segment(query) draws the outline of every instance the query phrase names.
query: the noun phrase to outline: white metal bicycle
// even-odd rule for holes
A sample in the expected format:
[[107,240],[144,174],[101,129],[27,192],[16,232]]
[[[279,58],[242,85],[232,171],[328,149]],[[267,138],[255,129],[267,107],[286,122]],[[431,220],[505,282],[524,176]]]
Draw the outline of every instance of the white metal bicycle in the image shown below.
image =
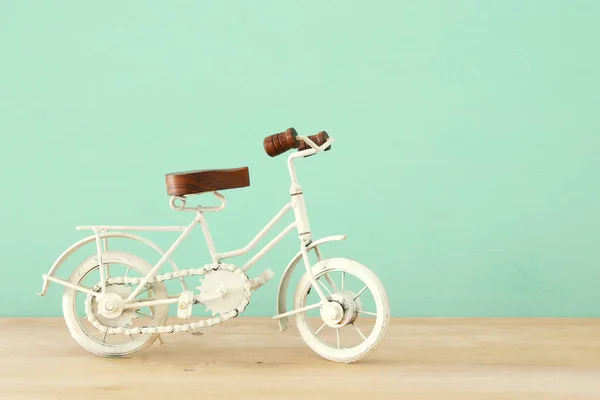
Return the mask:
[[[327,242],[344,240],[347,236],[332,236],[313,241],[302,189],[296,175],[294,160],[330,150],[334,140],[324,132],[308,137],[300,136],[292,128],[264,139],[265,151],[273,157],[295,148],[299,151],[287,157],[291,180],[291,201],[242,249],[221,253],[217,252],[204,213],[222,211],[227,203],[218,190],[249,186],[248,169],[194,171],[167,175],[167,192],[171,195],[170,206],[177,211],[194,213],[195,217],[188,226],[78,226],[79,230],[91,230],[94,234],[79,241],[63,252],[43,278],[42,297],[46,292],[51,281],[65,287],[62,301],[64,317],[73,338],[88,351],[101,356],[125,356],[144,350],[164,333],[189,332],[215,325],[235,317],[244,311],[253,293],[275,275],[270,269],[251,279],[246,274],[249,269],[287,235],[296,229],[300,239],[300,250],[287,266],[279,284],[276,318],[282,331],[290,326],[289,318],[294,316],[302,338],[316,353],[329,360],[348,363],[361,359],[374,350],[384,338],[390,318],[390,306],[384,287],[375,274],[363,265],[345,258],[323,258],[320,247]],[[199,268],[179,269],[171,258],[176,249],[197,225],[201,225],[213,262]],[[296,219],[240,268],[222,261],[246,254],[291,210]],[[116,237],[140,242],[159,253],[160,260],[154,265],[133,254],[109,249],[108,242]],[[72,254],[87,244],[95,243],[94,253],[75,268],[68,279],[57,278],[57,271]],[[146,238],[133,234],[128,231],[182,232],[166,252]],[[186,206],[187,196],[211,191],[220,201],[220,206]],[[306,270],[297,286],[292,309],[288,311],[287,296],[291,276],[301,260]],[[213,316],[185,323],[192,318],[192,311],[196,305],[205,305]],[[165,283],[172,280],[179,281],[183,289],[176,295],[169,295]],[[180,323],[168,325],[169,305],[175,305]],[[197,291],[189,290],[185,280],[191,278],[201,278]],[[309,252],[314,252],[317,262],[312,266]],[[171,268],[170,272],[158,273],[167,263]]]

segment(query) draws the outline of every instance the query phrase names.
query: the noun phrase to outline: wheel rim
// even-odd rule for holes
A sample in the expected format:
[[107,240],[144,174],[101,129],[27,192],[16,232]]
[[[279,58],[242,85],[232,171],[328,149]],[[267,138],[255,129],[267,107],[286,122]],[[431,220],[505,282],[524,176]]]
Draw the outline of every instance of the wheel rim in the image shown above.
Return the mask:
[[[63,299],[63,306],[66,322],[74,338],[87,350],[99,355],[108,356],[118,356],[131,354],[144,349],[157,339],[158,334],[143,334],[127,336],[122,334],[110,335],[101,332],[88,321],[85,311],[85,302],[89,295],[66,287]],[[131,318],[132,326],[163,325],[168,317],[168,306],[143,307],[132,312],[128,312],[129,316],[111,319],[98,314],[96,297],[92,301],[92,308],[95,318],[103,325],[114,327],[121,326]],[[103,263],[108,266],[110,277],[121,276],[128,276],[133,277],[145,275],[151,267],[147,262],[130,254],[114,252],[108,252],[103,255]],[[71,283],[91,288],[100,282],[97,258],[93,256],[84,261],[74,272],[71,277]],[[153,284],[144,289],[137,298],[145,300],[149,298],[161,299],[168,297],[164,284]],[[107,293],[117,293],[124,298],[133,291],[125,285],[107,285]]]
[[[383,286],[377,277],[365,267],[350,260],[340,259],[323,260],[314,267],[316,280],[329,300],[342,306],[344,314],[328,320],[324,314],[324,307],[299,313],[296,317],[298,328],[308,345],[320,355],[331,360],[348,362],[355,361],[365,356],[377,347],[385,335],[389,319],[389,303]],[[299,308],[319,302],[319,298],[310,281],[306,278],[298,287],[295,308]]]

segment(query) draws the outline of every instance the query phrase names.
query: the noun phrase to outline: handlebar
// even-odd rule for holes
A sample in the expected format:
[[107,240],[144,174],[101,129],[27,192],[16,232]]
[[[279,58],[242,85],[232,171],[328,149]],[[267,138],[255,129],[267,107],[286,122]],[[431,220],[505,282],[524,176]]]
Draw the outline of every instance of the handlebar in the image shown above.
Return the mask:
[[[309,136],[308,137],[310,140],[319,147],[324,145],[330,137],[326,131],[322,131],[315,135]],[[304,141],[302,141],[299,146],[298,151],[306,150],[311,148],[310,144]],[[329,146],[323,151],[327,151],[331,150],[331,146]]]
[[[330,138],[326,131],[322,131],[315,135],[309,136],[307,137],[299,136],[294,128],[289,128],[286,131],[269,136],[264,139],[263,144],[265,151],[269,156],[274,157],[282,154],[292,149],[298,149],[298,151],[307,150],[313,148],[318,151],[324,151],[319,148],[327,143]],[[323,150],[328,152],[331,148],[331,144]]]
[[298,134],[294,128],[290,128],[283,132],[266,137],[263,142],[264,149],[269,156],[274,157],[282,154],[293,148],[297,148],[301,145],[297,138]]

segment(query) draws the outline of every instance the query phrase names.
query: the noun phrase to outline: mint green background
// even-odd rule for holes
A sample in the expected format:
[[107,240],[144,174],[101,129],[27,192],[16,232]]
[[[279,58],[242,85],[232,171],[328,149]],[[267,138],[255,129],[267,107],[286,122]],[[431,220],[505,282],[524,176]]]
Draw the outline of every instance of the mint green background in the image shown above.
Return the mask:
[[[370,266],[384,280],[395,316],[600,316],[600,157],[600,1],[384,1],[364,2],[296,1],[0,1],[0,134],[2,250],[0,316],[61,316],[60,288],[53,284],[46,299],[33,295],[41,286],[41,276],[65,248],[85,234],[74,230],[77,224],[185,224],[191,216],[170,211],[164,185],[164,173],[188,169],[251,166],[252,188],[226,192],[230,205],[224,213],[209,216],[219,250],[242,247],[287,199],[289,185],[284,158],[271,159],[262,152],[262,137],[294,125],[303,134],[325,129],[338,140],[332,152],[306,160],[298,165],[316,237],[347,232],[349,240],[324,249],[327,255],[352,257]],[[198,230],[175,257],[181,267],[199,267],[208,258]],[[269,316],[274,312],[276,283],[271,282],[254,297],[248,314]],[[261,263],[280,275],[298,243],[291,236]],[[165,247],[175,235],[166,233],[149,235]]]

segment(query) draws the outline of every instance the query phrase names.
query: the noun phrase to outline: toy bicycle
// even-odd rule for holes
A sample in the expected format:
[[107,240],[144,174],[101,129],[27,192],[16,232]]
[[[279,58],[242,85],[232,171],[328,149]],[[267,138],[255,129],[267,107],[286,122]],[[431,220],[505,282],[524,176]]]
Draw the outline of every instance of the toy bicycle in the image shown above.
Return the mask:
[[[346,258],[324,258],[320,248],[327,242],[345,240],[346,236],[332,236],[313,241],[303,192],[296,175],[295,161],[330,150],[334,140],[324,132],[308,137],[300,136],[292,128],[264,139],[264,149],[272,158],[293,149],[299,150],[290,155],[287,163],[291,179],[291,201],[242,249],[222,253],[217,251],[204,214],[224,210],[227,201],[218,191],[250,186],[248,168],[183,172],[165,175],[172,210],[193,213],[194,217],[189,226],[78,226],[78,230],[91,230],[93,234],[77,242],[63,252],[43,278],[42,296],[46,293],[49,283],[54,282],[65,287],[62,301],[64,318],[73,338],[85,349],[99,356],[126,356],[146,349],[163,334],[195,331],[227,321],[241,314],[249,304],[252,294],[275,275],[268,269],[252,279],[247,274],[249,269],[287,235],[297,230],[301,247],[285,270],[279,284],[276,319],[282,332],[290,326],[290,317],[294,317],[301,336],[308,346],[321,356],[332,361],[349,363],[364,358],[383,341],[389,323],[390,307],[384,287],[375,274],[363,265]],[[170,259],[174,252],[198,224],[201,228],[207,243],[212,262],[199,268],[181,269]],[[289,212],[293,212],[295,220],[241,267],[223,261],[246,254]],[[137,241],[157,252],[159,259],[154,265],[134,254],[113,250],[108,241],[118,238]],[[95,242],[94,253],[78,265],[67,280],[59,278],[56,272],[76,250]],[[180,232],[179,236],[166,252],[148,239],[130,231]],[[188,196],[211,192],[221,203],[217,206],[188,206]],[[288,288],[292,274],[301,261],[306,270],[297,285],[292,306],[288,311]],[[173,282],[182,290],[175,295],[168,294],[167,282]],[[168,318],[171,307],[176,309],[177,323],[169,324]],[[190,280],[200,284],[194,291],[187,288]],[[206,307],[205,311],[192,312],[201,305]],[[198,312],[207,314],[198,320]],[[168,271],[158,274],[168,264]]]

